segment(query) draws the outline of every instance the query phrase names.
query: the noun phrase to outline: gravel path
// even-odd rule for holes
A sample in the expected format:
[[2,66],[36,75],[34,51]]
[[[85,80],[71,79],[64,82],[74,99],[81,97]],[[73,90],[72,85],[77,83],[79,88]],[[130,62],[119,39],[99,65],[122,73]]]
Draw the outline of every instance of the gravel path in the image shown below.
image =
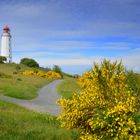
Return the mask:
[[23,100],[10,97],[1,95],[0,98],[2,100],[3,100],[14,103],[27,108],[38,112],[43,112],[51,114],[57,116],[61,111],[60,107],[56,104],[56,100],[60,97],[58,94],[56,89],[57,85],[61,83],[63,81],[61,80],[56,80],[47,85],[42,88],[38,93],[38,97],[32,100]]

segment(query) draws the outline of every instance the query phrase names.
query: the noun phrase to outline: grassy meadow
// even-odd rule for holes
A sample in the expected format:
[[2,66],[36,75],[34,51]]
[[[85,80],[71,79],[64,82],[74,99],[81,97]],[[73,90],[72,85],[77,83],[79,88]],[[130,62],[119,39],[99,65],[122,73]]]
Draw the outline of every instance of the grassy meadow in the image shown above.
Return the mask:
[[[37,113],[19,106],[14,104],[3,101],[0,100],[0,140],[66,140],[64,139],[71,140],[77,140],[79,136],[79,134],[77,130],[67,130],[60,127],[60,125],[59,121],[57,121],[56,117],[43,113]],[[53,80],[50,80],[43,78],[32,76],[26,76],[19,74],[16,68],[17,64],[0,64],[0,94],[22,99],[30,99],[35,98],[40,87],[51,82]],[[32,69],[23,65],[18,65],[21,67],[20,71]]]
[[[37,113],[32,111],[8,102],[0,100],[0,140],[67,140],[77,140],[79,139],[79,135],[78,130],[72,129],[73,130],[68,130],[60,127],[60,123],[56,118],[56,117],[46,114],[41,113]],[[51,82],[53,80],[50,80],[43,78],[32,76],[25,76],[18,73],[17,73],[16,64],[0,64],[0,94],[22,99],[32,99],[36,97],[37,96],[37,92],[42,86]],[[69,99],[72,97],[72,93],[75,92],[81,91],[81,89],[77,83],[76,79],[71,77],[71,78],[67,76],[64,76],[64,80],[62,82],[57,88],[59,94],[64,98]],[[137,83],[140,93],[140,74],[137,74]],[[21,65],[19,66],[21,67],[20,71],[26,70],[31,68]]]
[[57,88],[58,93],[64,98],[68,99],[72,97],[72,93],[76,92],[81,90],[76,80],[77,79],[71,78],[65,78],[64,80]]
[[78,131],[74,130],[68,130],[61,128],[59,123],[56,119],[56,118],[50,115],[33,112],[18,106],[4,101],[0,101],[0,140],[67,140],[74,140],[78,139],[79,136]]
[[[39,77],[31,76],[25,76],[18,73],[17,72],[16,67],[17,65],[15,64],[0,64],[0,72],[6,75],[4,76],[6,77],[0,77],[0,94],[2,94],[13,97],[21,99],[32,99],[36,97],[37,96],[37,92],[39,89],[41,87],[46,84],[50,83],[52,80]],[[20,71],[26,70],[31,68],[21,65],[19,65],[21,67]]]

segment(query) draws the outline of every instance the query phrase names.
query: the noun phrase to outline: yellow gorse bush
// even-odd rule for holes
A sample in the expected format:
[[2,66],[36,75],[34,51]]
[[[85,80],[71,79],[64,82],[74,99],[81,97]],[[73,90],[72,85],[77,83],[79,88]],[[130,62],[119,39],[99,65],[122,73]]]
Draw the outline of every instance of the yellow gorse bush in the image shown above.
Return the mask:
[[42,77],[50,79],[58,79],[62,78],[60,74],[53,71],[49,71],[47,72],[39,70],[26,70],[21,73],[24,75],[28,75],[26,76],[31,75],[39,77]]
[[58,118],[60,121],[62,127],[71,128],[78,128],[81,133],[81,139],[84,140],[108,140],[113,139],[117,140],[124,139],[122,140],[128,139],[132,139],[136,140],[140,139],[138,136],[139,124],[135,120],[135,116],[137,115],[138,107],[138,99],[132,91],[126,84],[126,76],[124,70],[123,64],[115,62],[113,64],[109,61],[104,60],[101,65],[95,64],[94,69],[90,71],[85,73],[82,77],[80,77],[78,81],[83,91],[79,94],[74,93],[72,99],[59,99],[57,102],[61,107],[63,111]]
[[57,79],[61,78],[61,75],[58,73],[53,71],[49,71],[46,73],[46,77],[52,79]]

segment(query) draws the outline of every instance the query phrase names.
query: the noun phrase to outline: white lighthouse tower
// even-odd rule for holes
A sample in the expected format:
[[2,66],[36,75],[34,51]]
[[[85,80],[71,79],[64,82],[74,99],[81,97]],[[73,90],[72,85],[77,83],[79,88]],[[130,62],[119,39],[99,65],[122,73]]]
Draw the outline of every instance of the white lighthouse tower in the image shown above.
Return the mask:
[[0,53],[1,56],[5,56],[7,58],[7,62],[9,63],[12,62],[12,58],[11,47],[11,41],[10,28],[7,26],[6,25],[3,29],[3,31],[1,41],[1,55]]

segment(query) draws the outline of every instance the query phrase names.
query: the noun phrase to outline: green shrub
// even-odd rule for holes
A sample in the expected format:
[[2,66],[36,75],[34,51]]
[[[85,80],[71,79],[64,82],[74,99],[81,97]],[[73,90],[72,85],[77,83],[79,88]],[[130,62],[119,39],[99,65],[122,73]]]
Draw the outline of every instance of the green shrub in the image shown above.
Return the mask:
[[57,65],[54,65],[52,70],[58,73],[61,73],[62,72],[61,68]]
[[23,64],[29,67],[31,67],[38,68],[39,66],[39,64],[33,59],[28,58],[24,58],[20,60],[20,64]]
[[22,81],[22,79],[21,78],[17,78],[17,81]]
[[55,71],[55,72],[60,74],[63,79],[63,73],[60,67],[61,66],[55,65],[54,65],[52,70]]
[[5,63],[3,62],[7,61],[7,58],[4,56],[0,56],[0,63]]

